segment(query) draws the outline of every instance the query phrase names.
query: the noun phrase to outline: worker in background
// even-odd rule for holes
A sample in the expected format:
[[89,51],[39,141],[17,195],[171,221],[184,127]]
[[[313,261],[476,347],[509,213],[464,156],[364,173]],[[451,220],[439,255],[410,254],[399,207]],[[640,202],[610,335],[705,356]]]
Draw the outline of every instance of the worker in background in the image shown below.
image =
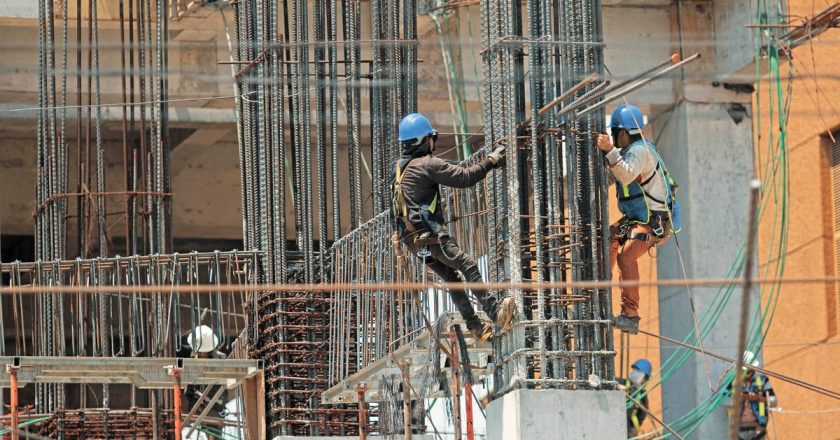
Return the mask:
[[[200,325],[194,329],[187,335],[186,340],[191,352],[189,357],[205,359],[226,359],[227,355],[217,349],[220,341],[209,326],[205,325]],[[216,390],[210,390],[202,401],[202,393],[207,386],[188,385],[184,392],[185,401],[184,403],[183,414],[187,414],[196,404],[207,404]],[[224,393],[222,398],[213,403],[213,408],[219,416],[224,419],[227,415],[228,411],[225,405]],[[186,435],[192,428],[188,426],[183,428],[182,437],[186,440],[199,440],[207,438],[204,434],[198,431],[194,431],[193,436],[187,439]]]
[[[619,221],[610,226],[610,264],[613,269],[617,263],[621,281],[639,280],[638,259],[654,247],[667,241],[672,231],[679,229],[679,209],[675,199],[676,186],[667,171],[653,144],[643,137],[644,117],[636,106],[621,104],[612,113],[609,125],[612,137],[601,133],[597,138],[597,147],[604,153],[610,172],[615,178],[619,210],[623,216]],[[626,286],[621,288],[621,314],[613,319],[615,327],[630,334],[637,334],[640,320],[639,314],[639,286]]]
[[[392,214],[397,224],[399,239],[415,254],[420,253],[427,266],[447,283],[459,281],[459,271],[464,282],[481,282],[482,278],[475,259],[461,250],[446,228],[441,202],[440,185],[458,188],[472,187],[486,176],[489,171],[504,164],[504,147],[498,148],[476,165],[464,166],[432,156],[438,135],[427,118],[419,113],[412,113],[403,118],[399,126],[399,137],[401,156],[393,166],[394,173],[391,177],[392,199]],[[450,296],[474,337],[480,342],[486,342],[493,334],[493,324],[480,321],[471,304],[465,289],[450,289]],[[485,291],[472,291],[484,311],[495,324],[504,329],[509,328],[514,312],[513,298],[505,298],[500,304],[493,295]]]
[[648,398],[644,388],[651,376],[652,372],[652,365],[648,360],[643,358],[636,361],[631,367],[631,371],[627,378],[621,378],[617,379],[620,388],[639,402],[639,404],[632,402],[628,397],[628,405],[632,405],[627,410],[627,428],[628,438],[632,438],[638,436],[640,432],[640,428],[647,415],[645,409],[649,408],[648,403]]
[[778,406],[777,398],[768,377],[747,366],[760,367],[760,363],[756,354],[747,350],[744,354],[744,366],[741,372],[744,376],[741,391],[743,395],[741,408],[737,409],[734,413],[730,412],[730,416],[740,417],[739,426],[739,440],[757,440],[766,438],[769,419],[769,409]]

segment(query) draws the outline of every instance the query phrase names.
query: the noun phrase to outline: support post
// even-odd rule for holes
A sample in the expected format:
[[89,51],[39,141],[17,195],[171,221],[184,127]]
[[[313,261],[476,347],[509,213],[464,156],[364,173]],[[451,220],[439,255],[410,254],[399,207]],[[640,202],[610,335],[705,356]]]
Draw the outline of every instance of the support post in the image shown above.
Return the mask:
[[366,440],[367,436],[367,429],[368,427],[367,418],[365,396],[367,390],[366,383],[361,383],[357,384],[358,415],[359,421],[359,440]]
[[10,420],[11,440],[18,440],[19,438],[18,430],[19,422],[18,408],[19,404],[18,397],[18,386],[17,375],[18,367],[11,365],[7,365],[6,368],[7,372],[10,376],[10,407],[11,415]]
[[743,400],[742,390],[744,374],[743,369],[745,362],[752,363],[754,359],[744,359],[746,340],[747,326],[749,319],[750,296],[752,292],[752,276],[756,243],[756,213],[760,196],[760,181],[755,179],[751,182],[750,203],[750,210],[747,216],[749,220],[748,229],[747,250],[743,272],[744,282],[742,296],[738,336],[738,350],[737,363],[735,369],[735,377],[732,392],[733,405],[730,417],[730,439],[738,440]]
[[452,376],[451,393],[453,412],[454,438],[456,440],[461,440],[461,427],[460,404],[460,398],[459,394],[460,390],[460,382],[459,378],[460,374],[460,365],[458,361],[459,352],[458,348],[459,348],[456,338],[456,334],[454,329],[450,329],[450,344],[452,356],[451,361]]
[[467,440],[475,440],[473,417],[472,385],[469,380],[465,380],[464,388],[465,392],[465,412],[466,422]]
[[182,436],[181,404],[181,391],[180,370],[176,368],[171,368],[169,373],[174,379],[173,389],[174,423],[174,438],[177,440],[181,440]]
[[399,363],[403,382],[402,384],[403,406],[403,417],[404,439],[407,440],[412,440],[412,431],[411,398],[410,394],[411,386],[409,368],[411,364],[411,359],[407,359]]

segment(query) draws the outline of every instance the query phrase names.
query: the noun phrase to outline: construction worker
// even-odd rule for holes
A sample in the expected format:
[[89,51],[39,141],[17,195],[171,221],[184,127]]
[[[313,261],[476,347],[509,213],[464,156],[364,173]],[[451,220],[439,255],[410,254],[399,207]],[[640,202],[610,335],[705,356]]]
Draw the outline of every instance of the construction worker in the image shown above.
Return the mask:
[[[671,232],[677,230],[679,211],[674,195],[676,188],[653,144],[643,137],[644,117],[636,106],[621,104],[612,113],[609,126],[611,130],[612,142],[607,134],[600,134],[597,139],[597,146],[605,155],[611,174],[615,177],[618,205],[623,217],[617,222],[610,226],[610,264],[613,269],[617,262],[621,281],[639,280],[638,259],[657,245],[667,241]],[[621,288],[621,314],[613,319],[614,327],[631,334],[637,334],[639,323],[639,286],[627,286]]]
[[[446,282],[459,282],[459,273],[465,282],[481,282],[482,278],[475,259],[461,250],[446,228],[440,197],[440,185],[458,188],[469,188],[483,179],[489,171],[504,164],[504,147],[498,148],[476,165],[464,166],[432,156],[438,135],[427,118],[419,113],[412,113],[403,118],[399,126],[399,140],[401,148],[401,156],[394,165],[394,173],[391,178],[392,196],[392,213],[397,224],[399,239],[413,252],[423,258],[427,266]],[[460,289],[450,289],[451,298],[475,338],[480,342],[485,342],[493,335],[493,326],[479,319],[470,303],[466,290]],[[509,328],[514,312],[514,304],[512,298],[505,298],[500,304],[494,296],[476,289],[473,293],[484,311],[497,325],[504,329]]]
[[769,419],[769,408],[774,408],[778,404],[776,396],[768,377],[747,366],[760,367],[760,363],[756,354],[747,350],[744,354],[744,366],[741,372],[744,376],[741,391],[743,396],[741,406],[734,414],[730,412],[730,416],[739,417],[739,440],[757,440],[766,438]]
[[[228,356],[217,349],[220,341],[209,326],[205,325],[201,325],[194,328],[186,337],[186,342],[190,349],[190,357],[205,359],[224,359]],[[184,407],[182,410],[189,412],[191,408],[198,404],[206,404],[210,401],[211,395],[203,395],[204,391],[208,391],[205,386],[192,385],[188,385],[184,391]],[[217,401],[213,402],[213,408],[221,418],[225,418],[228,414],[228,410],[225,405],[224,399]],[[208,438],[198,431],[195,431],[189,439],[198,440]],[[189,427],[183,427],[182,438],[187,439],[186,434],[193,429]]]
[[639,402],[637,403],[631,401],[628,397],[628,404],[631,405],[627,410],[627,428],[628,438],[638,437],[640,428],[645,419],[647,414],[645,410],[648,408],[648,398],[644,388],[651,376],[652,372],[652,364],[646,359],[642,358],[634,362],[631,367],[631,371],[627,378],[623,379],[621,378],[617,379],[620,388]]

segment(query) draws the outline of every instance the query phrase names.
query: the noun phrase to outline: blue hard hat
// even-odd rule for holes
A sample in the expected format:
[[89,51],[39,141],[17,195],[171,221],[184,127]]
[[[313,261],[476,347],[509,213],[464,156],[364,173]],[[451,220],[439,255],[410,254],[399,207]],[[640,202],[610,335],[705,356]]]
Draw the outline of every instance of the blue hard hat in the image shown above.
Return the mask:
[[403,142],[415,140],[418,143],[427,136],[435,132],[428,118],[419,113],[412,113],[405,116],[401,121],[399,125],[399,141]]
[[646,376],[651,376],[652,372],[652,364],[648,360],[643,358],[636,361],[631,367],[645,373]]
[[635,106],[627,104],[621,104],[612,112],[610,119],[610,128],[626,129],[630,135],[639,134],[645,125],[643,113]]

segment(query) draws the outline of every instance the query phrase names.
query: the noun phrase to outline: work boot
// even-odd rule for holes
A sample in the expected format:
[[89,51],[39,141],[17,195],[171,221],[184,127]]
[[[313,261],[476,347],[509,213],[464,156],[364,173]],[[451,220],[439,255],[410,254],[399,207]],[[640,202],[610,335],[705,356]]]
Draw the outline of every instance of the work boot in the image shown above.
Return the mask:
[[628,333],[634,335],[638,334],[638,330],[639,326],[640,318],[639,316],[631,317],[622,314],[618,316],[613,318],[612,320],[615,327],[623,332]]
[[510,327],[516,311],[515,308],[515,303],[513,298],[505,298],[500,304],[498,310],[495,320],[495,324],[503,330],[508,330]]
[[493,325],[487,322],[482,322],[480,326],[470,329],[471,332],[476,341],[477,344],[482,344],[488,341],[493,335]]

